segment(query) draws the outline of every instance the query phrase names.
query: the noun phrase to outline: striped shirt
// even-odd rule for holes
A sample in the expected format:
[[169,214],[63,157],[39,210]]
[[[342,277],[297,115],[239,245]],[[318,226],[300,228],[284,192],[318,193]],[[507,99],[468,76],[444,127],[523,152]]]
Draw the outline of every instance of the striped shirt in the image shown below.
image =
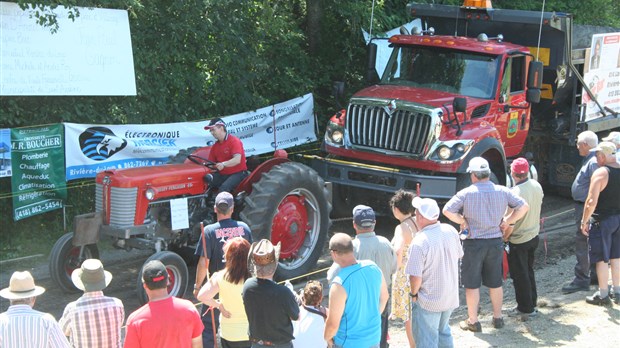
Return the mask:
[[458,262],[463,255],[463,250],[456,230],[451,225],[438,223],[427,226],[417,233],[412,241],[409,251],[409,258],[405,270],[406,274],[422,278],[421,286],[418,292],[418,302],[423,309],[433,312],[442,312],[459,307]]
[[8,310],[0,315],[0,346],[4,348],[59,348],[70,347],[58,324],[52,315],[32,309],[29,305],[24,304],[10,305]]
[[103,291],[94,291],[85,293],[75,301],[70,303],[66,306],[62,317],[59,322],[64,334],[69,337],[73,347],[93,348],[116,347],[121,347],[121,327],[123,323],[125,314],[122,302],[118,298],[104,296]]
[[502,233],[499,227],[508,207],[515,209],[520,207],[526,202],[515,193],[506,187],[495,184],[488,180],[475,183],[460,191],[447,202],[444,208],[448,211],[454,213],[459,213],[462,209],[462,214],[467,222],[469,229],[469,238],[476,239],[481,239],[502,238]]

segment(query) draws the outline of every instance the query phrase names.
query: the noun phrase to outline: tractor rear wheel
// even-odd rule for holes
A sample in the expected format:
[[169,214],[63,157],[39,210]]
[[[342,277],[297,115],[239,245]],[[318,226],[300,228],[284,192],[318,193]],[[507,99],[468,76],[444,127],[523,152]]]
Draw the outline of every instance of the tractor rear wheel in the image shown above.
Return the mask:
[[51,250],[49,267],[52,280],[65,292],[75,292],[79,291],[72,282],[71,278],[71,274],[75,269],[80,268],[84,260],[93,258],[99,260],[99,252],[96,244],[92,244],[81,247],[72,245],[74,232],[69,232],[60,237],[56,242]]
[[289,279],[305,274],[313,269],[322,252],[328,232],[330,221],[329,217],[331,205],[328,201],[328,193],[323,180],[314,170],[302,164],[293,162],[288,162],[276,166],[267,172],[253,185],[251,194],[245,198],[245,206],[240,215],[241,219],[249,225],[255,241],[262,239],[270,239],[274,244],[281,243],[281,249],[278,269],[276,275],[278,279]]
[[[158,260],[162,262],[166,268],[168,275],[168,285],[167,289],[169,294],[176,297],[183,298],[187,288],[189,276],[187,265],[183,259],[176,253],[169,251],[160,251],[150,256],[145,262],[145,264],[153,260]],[[136,283],[136,290],[139,302],[142,305],[148,302],[148,298],[142,284],[142,267],[138,275]]]

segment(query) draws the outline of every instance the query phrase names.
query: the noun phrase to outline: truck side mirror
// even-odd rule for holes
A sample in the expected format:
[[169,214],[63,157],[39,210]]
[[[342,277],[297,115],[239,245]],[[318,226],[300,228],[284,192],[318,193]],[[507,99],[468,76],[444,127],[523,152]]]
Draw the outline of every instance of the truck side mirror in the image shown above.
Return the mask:
[[530,103],[536,103],[540,102],[541,94],[541,89],[531,88],[527,90],[526,95],[526,101]]
[[453,110],[456,112],[465,112],[467,107],[467,102],[466,98],[460,97],[456,97],[453,101]]
[[528,69],[528,76],[527,87],[530,89],[534,88],[535,89],[541,89],[542,87],[543,67],[543,63],[539,61],[530,61]]
[[376,44],[372,42],[368,44],[368,56],[367,77],[367,81],[369,84],[373,84],[377,82],[379,78],[377,74],[375,66],[376,64],[377,46]]
[[341,81],[336,81],[333,83],[332,90],[332,95],[334,96],[336,103],[339,108],[342,108],[341,102],[339,101],[344,99],[344,95],[345,83]]

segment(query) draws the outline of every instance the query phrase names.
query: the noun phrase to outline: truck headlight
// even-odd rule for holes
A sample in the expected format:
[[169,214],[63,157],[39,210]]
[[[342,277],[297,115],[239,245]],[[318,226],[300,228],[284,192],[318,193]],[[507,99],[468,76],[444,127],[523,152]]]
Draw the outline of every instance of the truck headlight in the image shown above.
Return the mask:
[[156,190],[152,188],[148,188],[145,192],[145,196],[147,199],[147,200],[151,201],[155,198],[156,194]]
[[452,151],[449,147],[445,146],[440,146],[437,151],[438,157],[442,160],[448,160],[452,155]]
[[330,144],[338,146],[342,146],[343,142],[344,134],[343,135],[344,127],[334,122],[330,121],[328,123],[325,135],[325,141]]

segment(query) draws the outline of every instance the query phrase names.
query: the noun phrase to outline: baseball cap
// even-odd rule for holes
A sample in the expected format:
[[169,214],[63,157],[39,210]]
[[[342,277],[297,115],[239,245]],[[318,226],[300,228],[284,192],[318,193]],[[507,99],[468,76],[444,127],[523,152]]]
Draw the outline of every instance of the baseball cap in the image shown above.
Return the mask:
[[417,213],[420,214],[425,218],[429,220],[436,220],[439,218],[440,210],[436,201],[430,198],[426,198],[414,197],[412,201],[413,207],[417,209]]
[[490,169],[489,164],[487,160],[481,157],[473,157],[469,162],[469,164],[467,170],[468,173],[475,172],[490,172]]
[[209,130],[215,127],[216,126],[221,126],[226,127],[226,125],[224,121],[220,118],[213,118],[215,119],[211,119],[208,125],[204,127],[205,130]]
[[147,262],[143,268],[142,274],[142,278],[145,283],[150,286],[156,286],[164,284],[167,284],[168,277],[168,273],[164,265],[161,261],[157,260],[152,260]]
[[231,207],[234,205],[234,201],[233,196],[228,192],[224,191],[220,192],[216,197],[215,202],[216,207],[222,204],[228,205],[226,206]]
[[616,153],[616,147],[614,143],[607,141],[603,141],[597,145],[597,147],[591,149],[590,152],[596,152],[600,151],[606,155],[612,155]]
[[610,132],[608,136],[601,139],[604,141],[611,142],[617,145],[619,145],[620,143],[620,132],[616,131],[612,131],[614,132]]
[[370,227],[374,226],[375,222],[375,212],[371,207],[363,205],[357,205],[353,210],[353,218],[354,222],[357,226],[364,227]]
[[516,159],[511,163],[511,172],[517,174],[524,174],[529,172],[529,164],[528,162],[525,158],[521,157]]

